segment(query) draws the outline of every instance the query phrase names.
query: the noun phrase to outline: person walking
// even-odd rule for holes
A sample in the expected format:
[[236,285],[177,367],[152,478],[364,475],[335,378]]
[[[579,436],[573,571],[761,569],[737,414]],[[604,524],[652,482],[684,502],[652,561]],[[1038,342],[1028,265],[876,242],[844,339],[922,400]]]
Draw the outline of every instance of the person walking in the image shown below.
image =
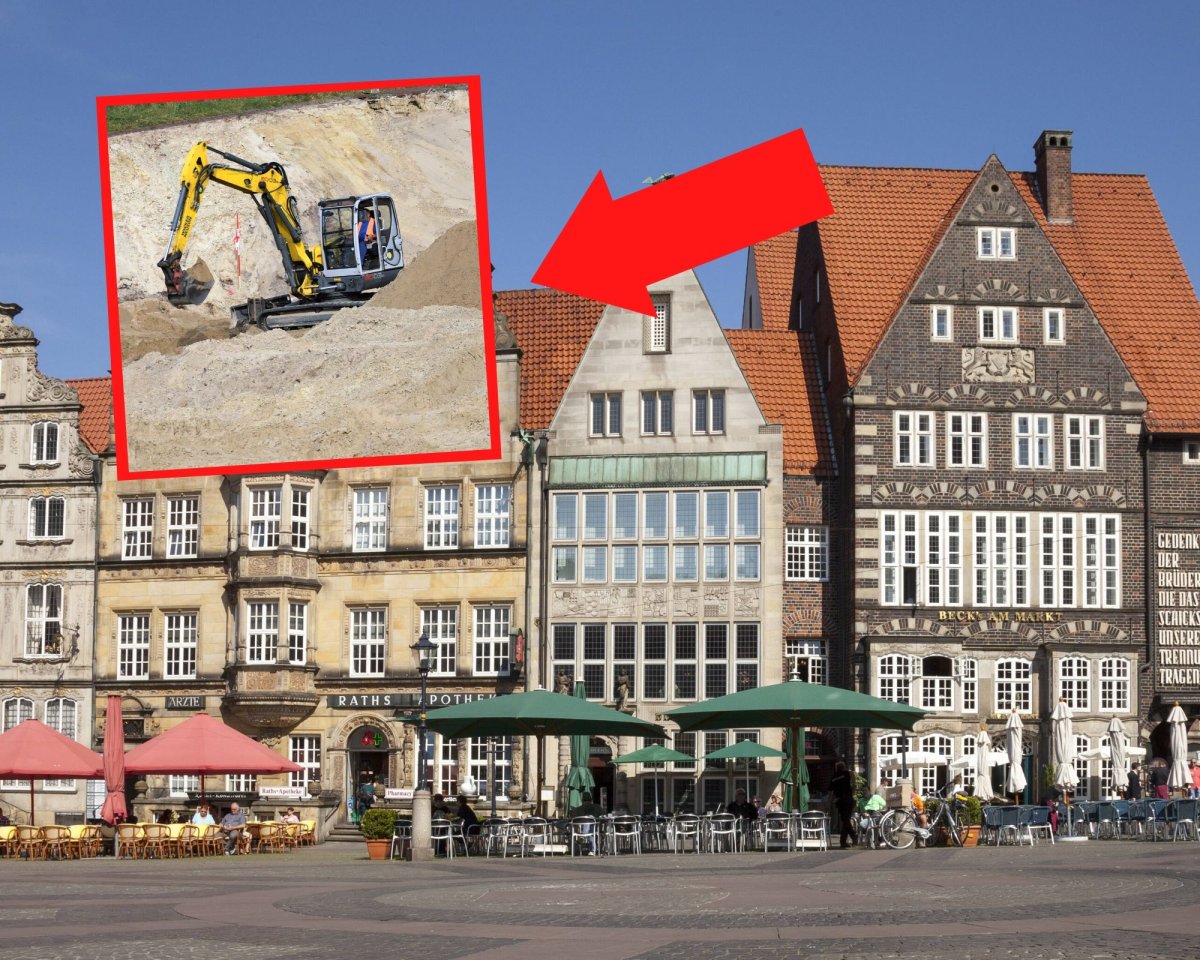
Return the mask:
[[848,849],[848,838],[851,843],[857,843],[857,835],[853,825],[854,795],[853,779],[843,761],[838,761],[835,766],[835,772],[830,784],[840,822],[840,849]]
[[1142,798],[1142,788],[1140,771],[1137,763],[1132,763],[1128,775],[1128,780],[1125,793],[1125,800],[1138,800]]
[[1169,783],[1169,773],[1166,761],[1160,758],[1154,758],[1150,775],[1150,785],[1155,799],[1170,800]]

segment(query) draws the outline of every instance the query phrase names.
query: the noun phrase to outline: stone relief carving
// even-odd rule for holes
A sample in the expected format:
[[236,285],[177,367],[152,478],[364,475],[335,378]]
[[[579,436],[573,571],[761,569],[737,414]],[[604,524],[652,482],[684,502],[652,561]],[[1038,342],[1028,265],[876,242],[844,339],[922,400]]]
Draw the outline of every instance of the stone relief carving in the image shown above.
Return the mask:
[[663,588],[645,588],[642,594],[642,608],[644,617],[665,618],[667,614],[668,603],[667,598],[667,590]]
[[984,347],[975,347],[962,349],[962,375],[964,381],[1030,383],[1034,382],[1034,351],[1025,348],[996,349]]
[[729,596],[725,588],[714,587],[704,589],[703,613],[705,617],[715,616],[728,616]]
[[609,588],[588,588],[569,590],[555,590],[553,595],[556,615],[633,617],[636,607],[636,590],[632,588],[611,587]]
[[675,586],[673,593],[673,613],[677,617],[695,618],[699,616],[700,606],[700,596],[698,588]]
[[76,392],[63,381],[50,377],[38,370],[32,358],[29,361],[29,377],[27,383],[27,400],[32,401],[50,400],[56,402],[74,401],[78,399]]
[[757,616],[760,608],[760,590],[756,587],[739,587],[734,589],[734,616]]
[[87,478],[93,476],[94,462],[90,453],[81,442],[75,442],[69,460],[69,472],[72,477]]

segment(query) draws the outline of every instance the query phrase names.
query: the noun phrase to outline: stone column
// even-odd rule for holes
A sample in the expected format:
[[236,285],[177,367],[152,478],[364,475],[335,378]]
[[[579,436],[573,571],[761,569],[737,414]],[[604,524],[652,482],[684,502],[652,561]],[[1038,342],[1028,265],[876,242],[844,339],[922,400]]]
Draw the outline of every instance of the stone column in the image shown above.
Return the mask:
[[429,789],[419,789],[414,792],[412,811],[412,832],[408,860],[412,862],[431,861],[434,855],[431,836],[431,795]]

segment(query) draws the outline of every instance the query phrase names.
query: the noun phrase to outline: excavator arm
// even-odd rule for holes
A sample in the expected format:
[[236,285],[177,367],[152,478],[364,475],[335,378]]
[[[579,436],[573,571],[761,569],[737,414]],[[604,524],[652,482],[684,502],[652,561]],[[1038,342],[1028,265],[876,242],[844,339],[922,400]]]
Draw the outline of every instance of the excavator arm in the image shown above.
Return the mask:
[[[157,265],[163,270],[169,302],[177,304],[201,302],[213,285],[211,279],[192,277],[182,268],[182,257],[193,232],[203,194],[211,181],[250,195],[271,231],[281,256],[292,294],[302,301],[316,298],[320,289],[323,265],[321,249],[305,245],[295,199],[289,192],[286,172],[278,162],[255,164],[199,142],[191,149],[182,167],[179,193],[171,227],[171,237],[164,255]],[[226,160],[228,164],[210,162],[210,152]]]

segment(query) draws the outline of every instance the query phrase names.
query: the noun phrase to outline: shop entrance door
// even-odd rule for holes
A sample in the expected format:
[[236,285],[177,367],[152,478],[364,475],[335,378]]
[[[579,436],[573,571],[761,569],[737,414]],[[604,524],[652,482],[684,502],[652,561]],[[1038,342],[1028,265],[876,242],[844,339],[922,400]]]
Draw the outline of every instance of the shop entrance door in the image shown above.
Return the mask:
[[[348,741],[348,765],[345,804],[351,822],[357,822],[361,814],[365,809],[360,792],[363,784],[369,784],[388,786],[388,740],[382,726],[361,726],[354,731]],[[383,796],[378,796],[375,801],[383,803]]]

